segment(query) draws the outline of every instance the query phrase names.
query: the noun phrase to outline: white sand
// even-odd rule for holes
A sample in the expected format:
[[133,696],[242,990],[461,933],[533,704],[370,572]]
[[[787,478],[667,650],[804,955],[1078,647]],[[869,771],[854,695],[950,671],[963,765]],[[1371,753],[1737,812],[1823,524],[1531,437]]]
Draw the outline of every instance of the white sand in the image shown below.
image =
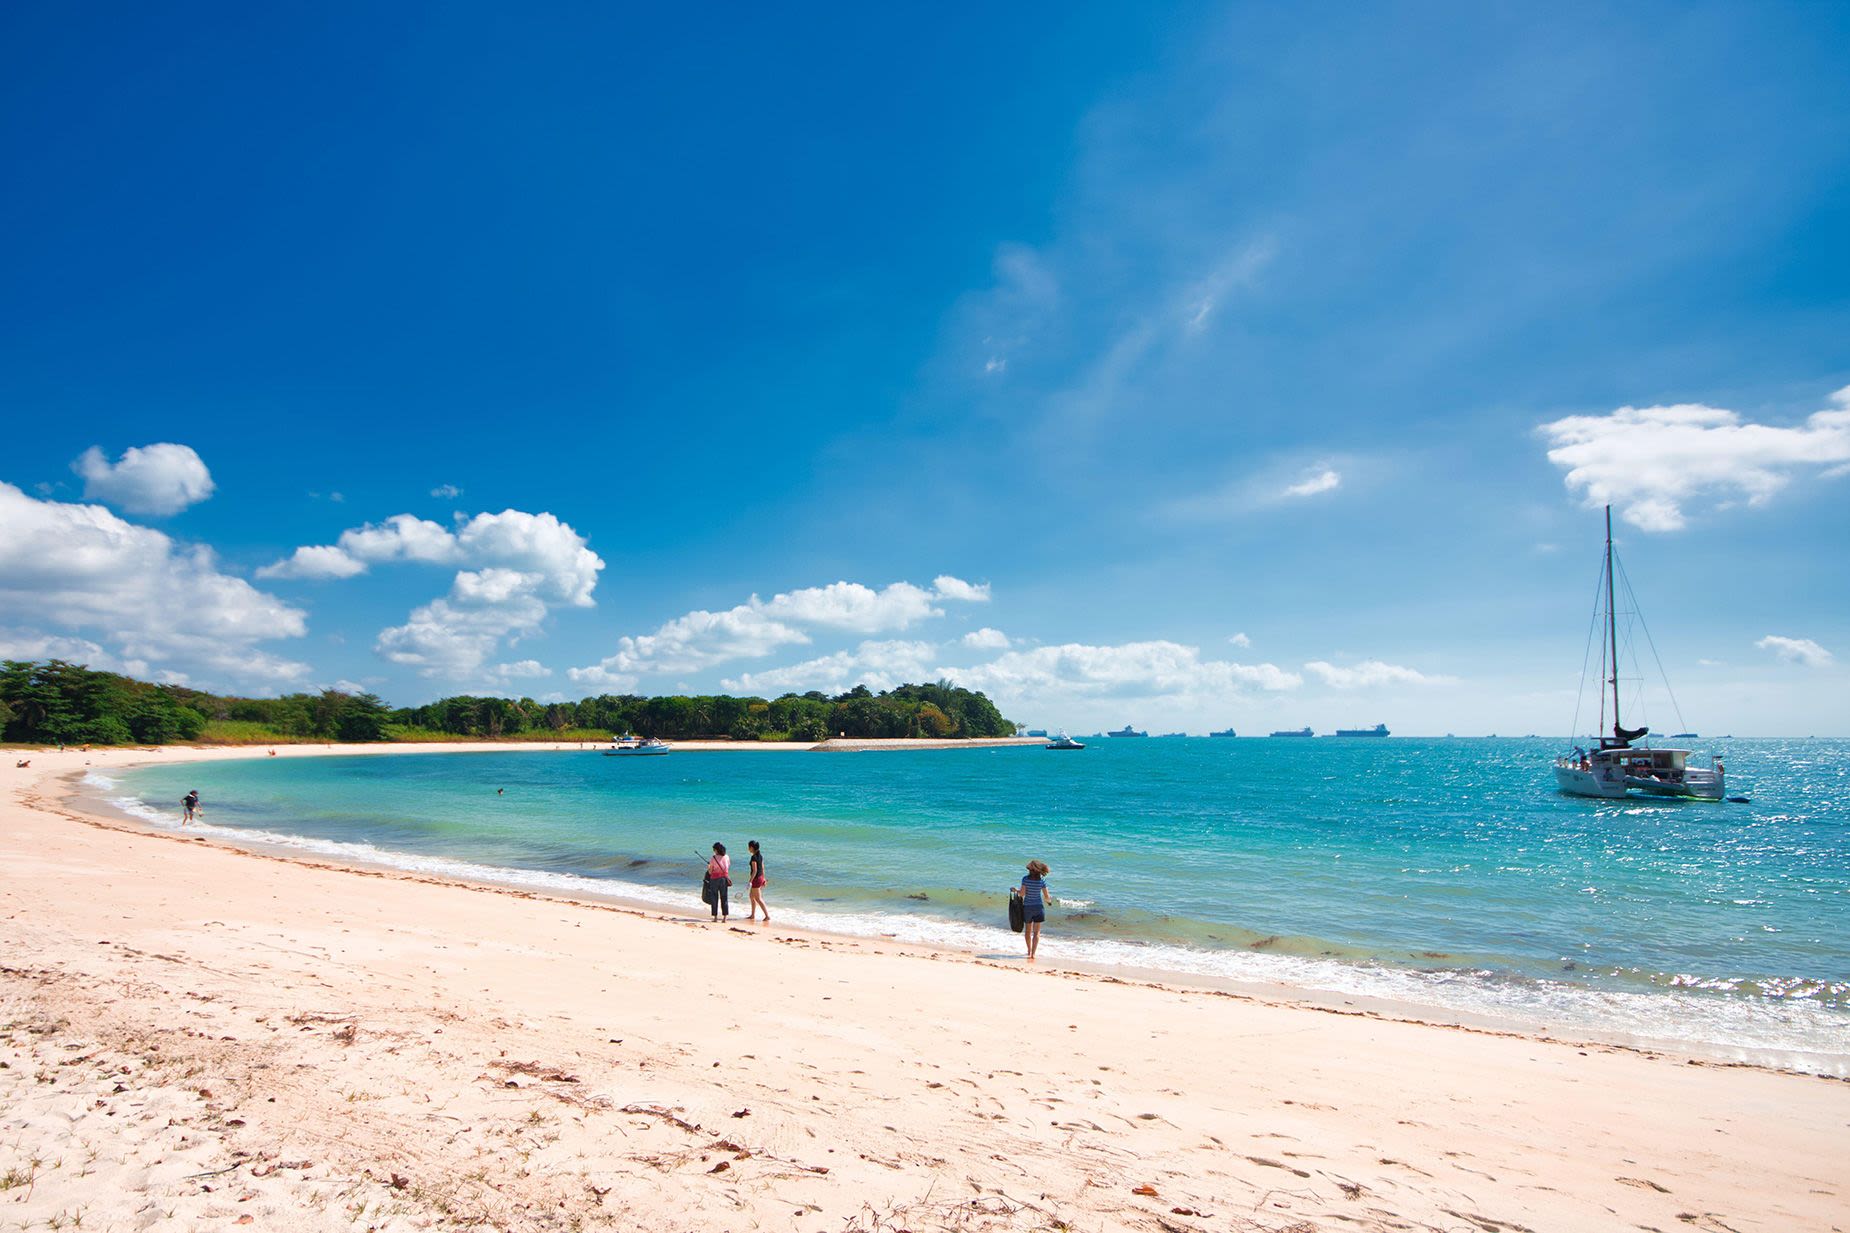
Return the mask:
[[196,1229],[541,1228],[858,1230],[1019,1229],[1827,1230],[1849,1228],[1850,1083],[1161,987],[771,928],[716,927],[666,916],[278,859],[84,817],[63,804],[69,775],[144,760],[239,756],[236,751],[33,754],[31,769],[0,769],[0,1229]]

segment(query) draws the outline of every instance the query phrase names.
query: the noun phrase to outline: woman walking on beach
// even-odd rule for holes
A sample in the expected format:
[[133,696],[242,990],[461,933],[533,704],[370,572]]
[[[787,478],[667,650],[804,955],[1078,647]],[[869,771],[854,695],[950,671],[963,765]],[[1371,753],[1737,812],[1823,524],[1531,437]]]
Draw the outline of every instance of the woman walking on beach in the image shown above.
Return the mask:
[[767,883],[764,868],[763,856],[758,841],[748,841],[748,849],[750,854],[749,863],[750,910],[748,920],[753,919],[758,912],[763,912],[763,922],[769,924],[768,909],[763,902],[762,889]]
[[712,846],[713,855],[709,860],[705,874],[710,893],[707,897],[713,919],[722,920],[729,918],[730,861],[723,844],[716,842]]
[[1017,892],[1022,900],[1024,923],[1023,931],[1028,961],[1033,961],[1036,957],[1042,924],[1045,918],[1045,906],[1047,895],[1045,879],[1050,867],[1038,860],[1030,860],[1026,866],[1027,872],[1021,882]]

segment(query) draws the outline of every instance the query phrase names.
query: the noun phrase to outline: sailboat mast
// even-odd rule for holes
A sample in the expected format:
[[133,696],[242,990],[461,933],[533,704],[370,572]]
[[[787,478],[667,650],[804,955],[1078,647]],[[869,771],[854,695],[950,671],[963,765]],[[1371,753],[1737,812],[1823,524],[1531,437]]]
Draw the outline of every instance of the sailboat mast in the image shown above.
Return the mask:
[[1615,739],[1622,729],[1619,710],[1618,665],[1616,631],[1612,530],[1611,525],[1611,508],[1609,504],[1605,507],[1606,529],[1606,586],[1611,674],[1609,681],[1612,687],[1614,723],[1613,727]]

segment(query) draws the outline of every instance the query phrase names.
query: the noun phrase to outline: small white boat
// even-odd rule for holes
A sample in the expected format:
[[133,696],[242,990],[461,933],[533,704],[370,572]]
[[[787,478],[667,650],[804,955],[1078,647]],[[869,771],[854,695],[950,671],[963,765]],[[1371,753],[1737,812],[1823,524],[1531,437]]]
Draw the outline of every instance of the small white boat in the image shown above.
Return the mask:
[[672,746],[657,738],[638,739],[632,736],[626,736],[616,741],[608,748],[603,751],[604,756],[641,756],[664,755],[670,752]]
[[[1619,658],[1613,586],[1614,576],[1610,505],[1606,509],[1605,572],[1604,576],[1605,628],[1602,643],[1601,734],[1594,749],[1579,747],[1555,759],[1554,768],[1559,790],[1566,794],[1602,798],[1624,798],[1634,794],[1673,799],[1722,800],[1725,794],[1725,770],[1719,759],[1712,759],[1709,769],[1690,765],[1688,749],[1650,746],[1648,726],[1627,730],[1620,720]],[[1603,735],[1607,684],[1611,687],[1612,723],[1611,736]]]
[[1077,750],[1086,748],[1083,743],[1069,736],[1062,730],[1044,747],[1051,750]]

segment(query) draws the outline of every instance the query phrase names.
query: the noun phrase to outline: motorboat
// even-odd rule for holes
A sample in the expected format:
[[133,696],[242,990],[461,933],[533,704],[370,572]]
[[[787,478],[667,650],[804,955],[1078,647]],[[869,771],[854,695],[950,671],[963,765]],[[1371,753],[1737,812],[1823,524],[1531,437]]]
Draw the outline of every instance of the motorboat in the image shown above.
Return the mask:
[[612,743],[610,747],[603,751],[604,756],[643,756],[664,755],[670,752],[671,746],[658,738],[652,737],[641,739],[631,736],[625,736]]
[[1086,748],[1084,743],[1073,738],[1061,731],[1044,747],[1051,750],[1077,750]]
[[[1554,759],[1554,769],[1559,790],[1570,795],[1615,799],[1636,795],[1674,799],[1721,800],[1725,795],[1725,769],[1718,757],[1706,768],[1690,764],[1690,750],[1650,745],[1648,726],[1626,729],[1620,717],[1620,674],[1614,586],[1615,571],[1610,509],[1607,505],[1604,572],[1602,582],[1605,621],[1601,641],[1600,711],[1597,743],[1590,742]],[[1604,735],[1608,685],[1612,712],[1611,735]]]

